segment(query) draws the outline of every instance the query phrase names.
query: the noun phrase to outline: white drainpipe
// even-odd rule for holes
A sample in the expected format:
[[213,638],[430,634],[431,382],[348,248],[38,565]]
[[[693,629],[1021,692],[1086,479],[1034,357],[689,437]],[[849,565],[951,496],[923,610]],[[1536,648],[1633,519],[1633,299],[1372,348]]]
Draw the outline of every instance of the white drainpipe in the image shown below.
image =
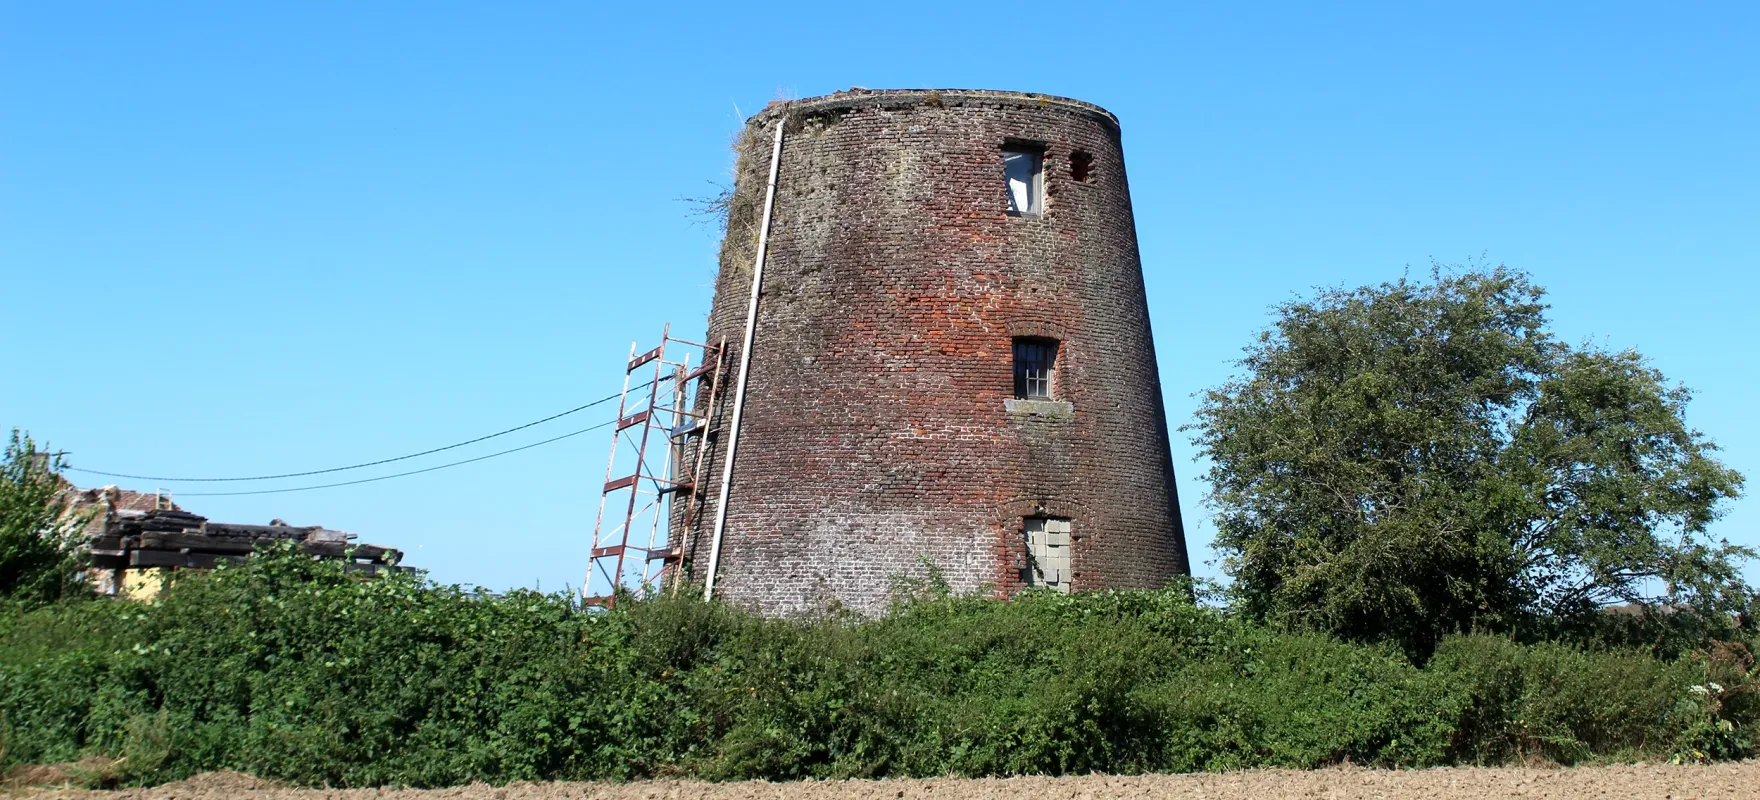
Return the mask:
[[763,217],[753,273],[744,338],[740,356],[740,364],[730,425],[728,447],[720,482],[720,491],[717,506],[712,547],[705,583],[704,600],[710,600],[713,596],[726,519],[726,512],[742,417],[755,330],[755,326],[776,191],[785,117],[776,123]]

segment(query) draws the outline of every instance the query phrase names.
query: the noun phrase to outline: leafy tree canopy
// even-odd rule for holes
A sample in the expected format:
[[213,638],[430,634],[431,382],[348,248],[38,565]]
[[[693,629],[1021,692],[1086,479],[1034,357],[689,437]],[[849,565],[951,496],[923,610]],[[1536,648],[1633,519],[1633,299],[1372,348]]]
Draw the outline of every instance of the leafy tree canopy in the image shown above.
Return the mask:
[[28,604],[51,602],[77,590],[79,565],[70,536],[75,526],[64,514],[65,507],[60,498],[63,485],[57,474],[61,466],[60,456],[39,450],[33,440],[14,429],[0,465],[0,596]]
[[1239,363],[1245,373],[1204,394],[1196,422],[1185,427],[1211,462],[1209,504],[1217,511],[1218,542],[1241,609],[1260,618],[1361,639],[1391,638],[1422,652],[1451,630],[1515,630],[1537,620],[1584,619],[1604,605],[1627,601],[1725,616],[1749,602],[1738,564],[1753,553],[1706,535],[1722,501],[1739,496],[1743,477],[1714,458],[1716,446],[1682,419],[1690,392],[1668,382],[1636,352],[1563,344],[1548,331],[1542,290],[1521,272],[1498,269],[1434,270],[1429,283],[1408,280],[1351,290],[1332,289],[1284,304]]

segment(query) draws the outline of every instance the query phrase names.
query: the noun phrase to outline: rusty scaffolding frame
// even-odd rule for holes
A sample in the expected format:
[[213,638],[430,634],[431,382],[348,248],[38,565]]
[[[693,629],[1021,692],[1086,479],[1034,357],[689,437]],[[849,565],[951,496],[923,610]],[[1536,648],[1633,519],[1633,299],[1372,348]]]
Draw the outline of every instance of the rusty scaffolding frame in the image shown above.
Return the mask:
[[[663,582],[677,585],[688,554],[686,539],[699,520],[703,494],[700,488],[709,448],[701,445],[711,430],[723,371],[724,342],[706,344],[670,337],[670,324],[664,327],[659,347],[641,353],[632,341],[593,535],[589,569],[581,592],[588,605],[612,607],[621,593],[638,597],[658,590]],[[631,378],[651,365],[652,379],[632,387]],[[698,402],[705,391],[708,402]]]

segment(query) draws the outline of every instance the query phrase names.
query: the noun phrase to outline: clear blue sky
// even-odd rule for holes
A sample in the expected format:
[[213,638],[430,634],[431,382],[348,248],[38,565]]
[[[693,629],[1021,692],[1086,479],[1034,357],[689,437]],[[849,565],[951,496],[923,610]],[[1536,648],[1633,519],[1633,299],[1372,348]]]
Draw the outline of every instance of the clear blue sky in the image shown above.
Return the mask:
[[[631,340],[653,341],[664,322],[700,332],[710,299],[716,237],[678,198],[708,194],[731,173],[730,135],[768,101],[862,86],[999,88],[1067,95],[1101,104],[1120,116],[1171,423],[1189,420],[1198,390],[1219,383],[1272,304],[1320,284],[1369,284],[1480,256],[1529,271],[1550,290],[1556,329],[1568,338],[1636,348],[1697,394],[1688,415],[1760,489],[1756,300],[1760,291],[1760,8],[1750,3],[1158,4],[1113,9],[1097,4],[814,3],[802,6],[553,3],[93,3],[62,1],[0,4],[0,340],[7,354],[0,424],[23,426],[90,468],[145,474],[237,475],[324,468],[447,444],[551,414],[615,390]],[[225,521],[323,524],[404,548],[439,581],[554,588],[581,582],[608,437],[595,433],[501,459],[367,486],[267,496],[183,499],[190,509]],[[1174,447],[1195,562],[1213,559],[1200,466],[1183,436]],[[599,409],[446,456],[472,456],[566,432],[611,416]],[[1760,546],[1760,501],[1742,499],[1714,531]]]

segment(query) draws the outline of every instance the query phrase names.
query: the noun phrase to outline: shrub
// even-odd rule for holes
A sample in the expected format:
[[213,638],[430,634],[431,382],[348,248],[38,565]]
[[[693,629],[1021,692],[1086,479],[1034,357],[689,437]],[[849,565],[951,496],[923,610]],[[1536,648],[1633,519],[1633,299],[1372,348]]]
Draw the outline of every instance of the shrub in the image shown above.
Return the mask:
[[289,551],[178,579],[152,605],[89,599],[0,615],[0,710],[7,765],[126,755],[108,780],[148,784],[224,767],[307,786],[450,785],[474,780],[611,779],[682,775],[713,779],[1131,772],[1357,764],[1391,766],[1638,758],[1740,758],[1750,754],[1752,658],[1738,645],[1672,659],[1615,647],[1594,651],[1485,636],[1450,638],[1422,668],[1396,649],[1280,631],[1191,603],[1186,591],[1023,595],[1007,603],[919,591],[885,618],[764,619],[715,603],[673,597],[623,603],[614,611],[582,609],[571,596],[518,592],[493,597],[397,575],[366,580]]
[[80,521],[67,518],[61,496],[63,485],[57,473],[62,465],[60,454],[39,450],[35,442],[14,427],[0,463],[0,599],[29,606],[50,602],[80,593],[80,565],[75,553],[74,533]]
[[1694,723],[1692,704],[1683,704],[1693,687],[1706,681],[1704,661],[1690,658],[1665,661],[1635,650],[1587,652],[1562,644],[1519,645],[1498,636],[1467,636],[1447,639],[1428,666],[1430,671],[1463,689],[1468,702],[1460,715],[1450,747],[1450,761],[1481,764],[1537,760],[1568,764],[1600,757],[1635,757],[1671,753],[1681,733]]

